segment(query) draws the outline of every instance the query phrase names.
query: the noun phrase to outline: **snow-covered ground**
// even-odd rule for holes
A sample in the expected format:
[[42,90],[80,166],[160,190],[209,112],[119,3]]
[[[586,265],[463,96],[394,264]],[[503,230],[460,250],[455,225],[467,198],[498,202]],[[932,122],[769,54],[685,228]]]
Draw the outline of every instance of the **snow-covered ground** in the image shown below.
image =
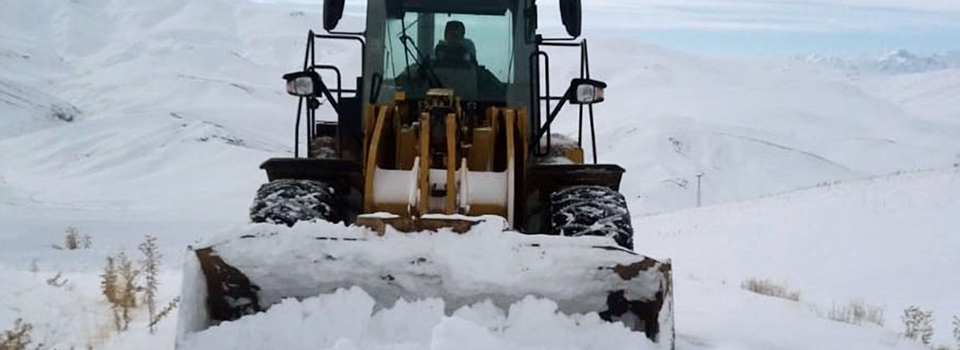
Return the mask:
[[[720,337],[699,317],[713,313],[684,308],[684,283],[739,286],[741,282],[750,278],[762,278],[782,282],[801,293],[799,308],[812,315],[826,315],[834,308],[858,301],[884,309],[884,324],[889,330],[903,327],[900,318],[905,307],[915,304],[935,311],[935,340],[941,344],[951,344],[951,316],[960,312],[960,277],[955,270],[960,264],[960,237],[957,233],[960,219],[960,167],[953,167],[899,174],[828,185],[741,202],[659,215],[635,218],[634,224],[638,231],[638,250],[656,257],[672,257],[677,271],[678,328],[692,335],[702,331]],[[862,348],[851,344],[848,348]]]
[[[960,68],[947,68],[908,74],[860,74],[798,61],[758,62],[716,60],[589,33],[593,76],[610,83],[607,102],[596,107],[600,161],[622,164],[628,171],[623,188],[635,217],[639,252],[674,259],[679,349],[908,349],[916,347],[898,337],[902,308],[913,303],[935,311],[936,344],[950,344],[948,317],[960,313],[960,283],[950,267],[959,266],[960,178]],[[266,179],[257,167],[266,157],[291,155],[295,102],[282,91],[280,75],[298,69],[307,29],[319,27],[318,6],[221,0],[197,1],[94,0],[81,2],[0,0],[0,329],[7,329],[17,317],[36,325],[35,337],[56,348],[170,349],[176,320],[165,319],[156,335],[148,335],[142,315],[120,337],[111,333],[108,309],[98,289],[105,257],[124,250],[133,257],[144,234],[158,235],[164,257],[160,300],[180,294],[180,265],[186,246],[214,233],[243,226],[254,190]],[[303,326],[330,324],[327,315],[354,311],[343,325],[344,335],[314,334],[325,349],[386,348],[393,341],[410,340],[393,348],[509,348],[576,347],[575,334],[629,342],[634,335],[578,318],[552,315],[549,301],[529,300],[516,305],[537,319],[524,319],[477,307],[447,318],[436,313],[437,301],[429,301],[371,316],[361,291],[346,291],[342,294],[297,302],[232,327],[259,327],[302,314]],[[885,327],[840,324],[822,316],[834,305],[856,298],[886,308]],[[750,294],[738,286],[751,277],[778,279],[801,291],[800,303]],[[329,61],[356,73],[359,49],[333,45],[321,49]],[[93,249],[73,251],[54,250],[69,225],[92,237]],[[553,52],[555,81],[577,70]],[[568,113],[557,127],[574,135],[577,125]],[[703,208],[696,209],[697,174],[702,174]],[[58,288],[45,282],[59,272],[69,282]],[[347,27],[360,20],[347,16]],[[424,322],[404,325],[412,317]]]

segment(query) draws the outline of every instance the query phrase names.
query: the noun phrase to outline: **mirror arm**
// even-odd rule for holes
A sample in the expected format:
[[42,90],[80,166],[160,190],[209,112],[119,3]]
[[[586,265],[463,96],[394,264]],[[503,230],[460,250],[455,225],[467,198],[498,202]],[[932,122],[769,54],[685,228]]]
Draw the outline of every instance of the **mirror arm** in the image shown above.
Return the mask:
[[332,35],[349,36],[357,36],[364,37],[366,34],[366,32],[343,32],[331,30],[327,30],[327,34],[328,33]]
[[333,98],[331,93],[325,84],[320,78],[317,81],[323,95],[330,103],[333,108],[339,117],[341,112],[339,103],[340,102]]
[[559,114],[559,113],[562,108],[571,98],[571,97],[575,92],[575,86],[571,86],[566,92],[563,97],[551,113],[546,122],[543,126],[539,131],[534,139],[536,143],[537,147],[539,147],[539,143],[541,139],[549,129],[550,126]]

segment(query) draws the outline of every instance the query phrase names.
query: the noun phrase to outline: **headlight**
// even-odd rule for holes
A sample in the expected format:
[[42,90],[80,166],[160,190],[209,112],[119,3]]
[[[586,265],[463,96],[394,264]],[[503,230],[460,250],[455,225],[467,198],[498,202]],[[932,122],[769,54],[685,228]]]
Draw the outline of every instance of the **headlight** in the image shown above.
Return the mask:
[[599,102],[604,99],[604,89],[591,85],[584,84],[577,87],[577,102],[584,104],[589,104]]
[[315,97],[321,90],[322,83],[319,76],[316,72],[308,71],[306,72],[300,72],[290,73],[283,76],[286,81],[286,89],[289,94],[302,97]]
[[303,96],[309,96],[313,95],[314,88],[312,79],[308,77],[302,77],[287,81],[287,92],[292,95]]
[[570,102],[574,104],[592,104],[602,102],[604,99],[604,89],[606,88],[606,84],[599,81],[587,79],[574,79],[571,83],[571,96],[569,94]]

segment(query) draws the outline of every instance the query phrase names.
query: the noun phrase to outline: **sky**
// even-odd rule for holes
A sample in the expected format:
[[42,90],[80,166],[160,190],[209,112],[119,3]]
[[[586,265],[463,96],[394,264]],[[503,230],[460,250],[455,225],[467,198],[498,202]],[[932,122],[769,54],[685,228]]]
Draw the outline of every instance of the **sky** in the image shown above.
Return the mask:
[[[960,50],[960,0],[738,0],[594,0],[585,2],[584,15],[585,31],[620,32],[624,35],[664,46],[711,55],[778,56],[816,53],[821,54],[851,55],[876,53],[902,49],[920,53],[931,53]],[[593,20],[594,16],[603,20]]]
[[[849,56],[882,53],[900,49],[922,54],[960,51],[960,0],[583,0],[584,36],[622,36],[675,49],[713,56],[788,56],[814,54]],[[547,31],[558,28],[560,21],[556,10],[557,0],[539,0],[541,28]],[[347,12],[364,12],[364,0],[347,0]],[[320,4],[323,0],[260,0]]]

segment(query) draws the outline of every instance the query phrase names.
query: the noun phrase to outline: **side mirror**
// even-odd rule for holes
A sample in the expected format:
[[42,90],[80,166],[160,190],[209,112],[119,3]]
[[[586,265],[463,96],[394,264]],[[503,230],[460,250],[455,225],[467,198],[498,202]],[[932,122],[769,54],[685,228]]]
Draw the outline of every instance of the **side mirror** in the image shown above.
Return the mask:
[[283,76],[286,81],[286,90],[291,95],[302,97],[317,97],[319,93],[322,93],[323,84],[318,74],[312,71],[307,71],[301,72],[290,73]]
[[582,12],[581,0],[559,0],[561,18],[568,34],[575,38],[581,36]]
[[337,25],[342,16],[345,4],[345,0],[324,0],[322,11],[323,13],[323,26],[325,30],[330,31],[336,28]]
[[570,87],[568,91],[569,99],[572,104],[585,105],[590,105],[604,101],[604,90],[607,86],[606,83],[599,81],[587,79],[573,79]]

